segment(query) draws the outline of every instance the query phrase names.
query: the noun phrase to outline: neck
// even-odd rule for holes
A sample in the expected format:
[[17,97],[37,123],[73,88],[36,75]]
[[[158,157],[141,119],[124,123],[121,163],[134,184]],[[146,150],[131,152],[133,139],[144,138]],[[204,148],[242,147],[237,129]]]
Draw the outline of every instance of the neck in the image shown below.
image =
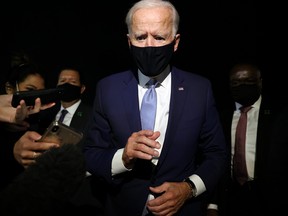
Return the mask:
[[65,108],[71,107],[73,105],[80,100],[78,99],[76,100],[75,100],[68,102],[61,101],[61,105]]

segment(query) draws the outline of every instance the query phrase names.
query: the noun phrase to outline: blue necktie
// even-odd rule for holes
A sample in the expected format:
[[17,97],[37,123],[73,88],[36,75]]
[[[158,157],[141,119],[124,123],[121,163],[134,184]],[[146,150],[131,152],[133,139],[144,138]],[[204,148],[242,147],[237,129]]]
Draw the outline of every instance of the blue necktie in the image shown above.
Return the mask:
[[69,112],[65,109],[64,108],[61,112],[61,115],[58,121],[59,122],[63,122],[65,115]]
[[148,89],[144,95],[141,106],[140,115],[141,115],[141,119],[142,129],[145,129],[154,130],[155,119],[156,115],[157,101],[157,96],[155,88],[156,87],[158,83],[156,80],[152,79],[145,85],[148,86]]

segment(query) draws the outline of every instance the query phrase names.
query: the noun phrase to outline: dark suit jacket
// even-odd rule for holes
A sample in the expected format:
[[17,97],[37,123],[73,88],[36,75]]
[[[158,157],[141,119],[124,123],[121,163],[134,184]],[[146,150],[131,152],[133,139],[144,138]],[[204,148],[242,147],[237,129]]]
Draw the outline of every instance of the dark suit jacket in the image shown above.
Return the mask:
[[[138,159],[133,171],[120,174],[116,176],[111,177],[111,164],[113,156],[118,149],[125,147],[128,138],[133,132],[140,131],[141,127],[138,97],[138,83],[136,74],[131,71],[127,71],[107,77],[98,82],[94,104],[93,120],[84,148],[88,169],[93,175],[102,177],[107,184],[106,215],[141,215],[149,192],[148,186],[152,185],[156,186],[166,182],[180,182],[192,174],[200,175],[208,191],[213,189],[222,173],[223,165],[226,155],[224,137],[215,105],[210,83],[206,78],[180,70],[174,67],[171,72],[172,78],[170,109],[165,141],[157,166],[151,173],[147,165],[152,163]],[[185,204],[179,215],[195,215],[199,215],[199,199],[193,199]]]
[[[266,183],[263,187],[263,193],[267,199],[267,205],[271,211],[269,211],[275,215],[281,215],[286,209],[287,199],[282,197],[288,195],[287,173],[287,169],[288,159],[287,155],[288,149],[288,105],[286,100],[284,104],[281,102],[277,112],[277,115],[273,122],[272,130],[270,131],[271,135],[270,140],[269,153],[267,159],[267,174],[265,175]],[[269,196],[267,196],[267,187],[268,191]]]
[[[276,196],[280,195],[275,190],[276,185],[283,189],[284,183],[278,185],[284,175],[274,169],[286,170],[283,166],[285,160],[282,152],[287,149],[288,141],[287,136],[288,126],[288,110],[284,111],[284,102],[279,100],[275,100],[267,96],[266,97],[262,95],[262,101],[260,107],[258,122],[256,145],[256,154],[254,175],[254,191],[258,200],[254,199],[253,202],[261,203],[263,207],[261,211],[259,208],[252,209],[250,208],[247,212],[253,213],[253,211],[260,214],[263,209],[263,213],[274,214],[276,206],[280,207],[275,201]],[[233,114],[235,107],[234,101],[225,109],[221,109],[221,120],[226,139],[227,147],[227,151],[230,153],[226,165],[226,171],[216,194],[210,203],[218,203],[220,214],[224,216],[229,215],[228,210],[227,201],[230,201],[230,193],[234,193],[232,190],[233,180],[231,176],[231,126]],[[287,129],[285,133],[283,128]],[[280,179],[276,177],[282,176]]]

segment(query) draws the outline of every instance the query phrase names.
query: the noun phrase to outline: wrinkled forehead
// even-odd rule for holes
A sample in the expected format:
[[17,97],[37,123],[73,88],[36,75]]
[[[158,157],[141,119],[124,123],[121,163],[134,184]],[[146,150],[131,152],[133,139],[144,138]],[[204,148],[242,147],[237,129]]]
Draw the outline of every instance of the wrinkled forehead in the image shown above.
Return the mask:
[[161,7],[157,7],[153,8],[142,8],[137,10],[134,14],[132,20],[132,26],[131,26],[134,30],[139,28],[145,30],[152,28],[154,26],[165,28],[172,26],[173,22],[171,14],[169,8]]

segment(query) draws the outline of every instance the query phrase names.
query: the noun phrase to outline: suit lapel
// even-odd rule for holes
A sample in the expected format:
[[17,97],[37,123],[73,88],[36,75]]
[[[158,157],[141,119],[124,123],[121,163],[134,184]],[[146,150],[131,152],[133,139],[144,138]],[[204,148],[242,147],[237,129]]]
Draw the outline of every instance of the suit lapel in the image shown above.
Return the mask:
[[133,75],[128,79],[123,81],[123,94],[121,95],[123,103],[123,108],[124,106],[125,110],[126,119],[130,127],[130,129],[131,133],[137,131],[141,130],[141,126],[140,113],[138,103],[139,105],[138,94],[138,83],[135,77]]
[[270,106],[270,102],[266,102],[264,97],[262,97],[262,100],[259,113],[258,126],[257,132],[256,151],[256,155],[255,162],[256,160],[255,167],[255,178],[257,178],[257,176],[262,175],[262,170],[259,169],[264,166],[262,164],[266,162],[268,153],[270,146],[269,147],[270,142],[269,137],[270,137],[272,128],[269,126],[271,126],[273,121],[274,115],[273,111]]
[[161,152],[157,167],[160,168],[168,153],[171,145],[172,142],[173,144],[174,134],[176,133],[172,132],[178,129],[177,128],[179,124],[179,119],[181,119],[181,114],[183,113],[183,109],[186,99],[187,95],[187,91],[185,91],[186,86],[185,85],[184,80],[174,68],[171,73],[171,94],[169,116],[167,128],[166,132],[165,143]]

